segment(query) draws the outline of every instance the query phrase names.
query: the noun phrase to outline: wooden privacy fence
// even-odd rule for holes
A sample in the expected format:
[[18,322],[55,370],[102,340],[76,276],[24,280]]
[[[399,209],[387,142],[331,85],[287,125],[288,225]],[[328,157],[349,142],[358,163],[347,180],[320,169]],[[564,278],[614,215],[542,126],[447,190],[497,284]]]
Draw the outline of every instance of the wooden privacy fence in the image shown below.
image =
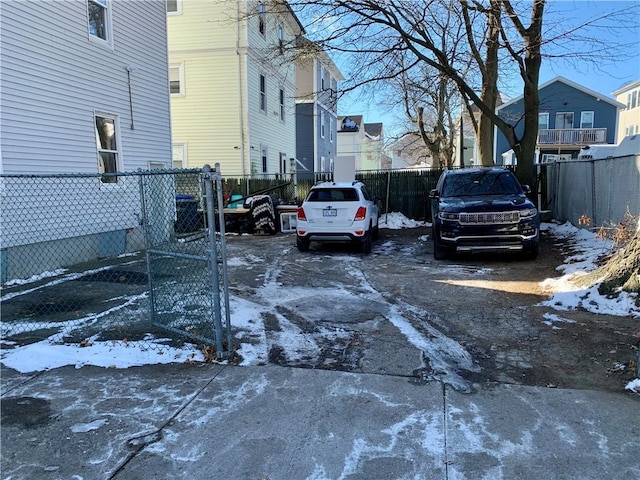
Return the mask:
[[[427,170],[361,171],[356,173],[356,180],[364,182],[373,197],[377,197],[381,200],[384,213],[399,212],[412,219],[421,220],[428,219],[430,214],[427,203],[429,191],[435,187],[442,170],[437,169]],[[271,189],[271,193],[277,195],[283,203],[292,204],[301,203],[312,186],[319,181],[332,181],[332,174],[317,174],[313,179],[299,179],[295,181],[288,175],[265,175],[259,178],[239,177],[226,177],[224,181],[231,194],[240,196],[244,198],[256,193]]]

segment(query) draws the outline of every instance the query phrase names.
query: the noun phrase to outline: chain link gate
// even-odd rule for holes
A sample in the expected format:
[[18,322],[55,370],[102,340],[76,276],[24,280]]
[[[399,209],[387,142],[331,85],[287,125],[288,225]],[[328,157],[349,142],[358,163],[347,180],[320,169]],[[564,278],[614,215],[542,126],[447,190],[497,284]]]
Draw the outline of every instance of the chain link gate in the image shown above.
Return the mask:
[[144,229],[147,247],[146,251],[149,285],[150,313],[153,324],[167,330],[216,347],[216,358],[228,358],[232,356],[233,344],[230,323],[230,318],[222,188],[221,166],[217,163],[214,170],[207,164],[201,172],[180,174],[172,176],[151,173],[140,176],[140,186]]

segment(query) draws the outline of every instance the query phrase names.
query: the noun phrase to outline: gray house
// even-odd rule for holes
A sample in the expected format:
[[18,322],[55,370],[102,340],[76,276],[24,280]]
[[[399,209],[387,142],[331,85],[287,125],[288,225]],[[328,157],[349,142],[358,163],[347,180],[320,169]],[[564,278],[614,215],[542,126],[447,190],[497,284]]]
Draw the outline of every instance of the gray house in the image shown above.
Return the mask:
[[296,60],[296,145],[297,173],[300,178],[311,177],[317,172],[332,172],[337,153],[337,104],[338,82],[343,80],[343,76],[330,57],[307,39],[299,40],[307,53]]
[[[557,77],[539,86],[540,107],[538,116],[539,128],[537,145],[538,155],[537,162],[544,163],[551,161],[576,159],[582,147],[586,145],[612,144],[616,142],[618,110],[626,107],[612,98],[586,88],[562,77]],[[523,97],[519,96],[497,108],[497,113],[504,119],[515,126],[518,134],[522,133],[524,112]],[[505,137],[496,129],[495,163],[499,165],[514,164],[516,159]]]

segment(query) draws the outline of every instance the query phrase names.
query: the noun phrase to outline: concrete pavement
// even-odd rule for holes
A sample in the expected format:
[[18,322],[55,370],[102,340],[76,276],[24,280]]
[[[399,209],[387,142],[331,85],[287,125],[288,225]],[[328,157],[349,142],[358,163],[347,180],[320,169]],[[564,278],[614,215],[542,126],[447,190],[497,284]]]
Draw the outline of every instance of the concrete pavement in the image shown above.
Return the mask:
[[416,383],[415,378],[272,366],[244,367],[215,365],[173,364],[120,369],[66,367],[29,375],[2,368],[2,479],[254,479],[258,480],[333,479],[640,479],[640,397],[632,394],[503,385],[476,385],[474,393],[462,394],[440,383]]

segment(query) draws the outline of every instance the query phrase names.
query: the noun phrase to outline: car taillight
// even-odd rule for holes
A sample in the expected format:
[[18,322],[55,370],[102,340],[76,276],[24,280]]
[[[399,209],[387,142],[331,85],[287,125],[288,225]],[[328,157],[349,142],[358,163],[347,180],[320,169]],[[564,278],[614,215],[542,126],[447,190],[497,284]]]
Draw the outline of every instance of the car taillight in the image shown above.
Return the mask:
[[298,207],[297,212],[297,219],[300,220],[305,221],[307,220],[306,217],[303,207]]
[[362,206],[360,206],[357,211],[355,216],[354,221],[364,220],[366,216],[366,207]]

